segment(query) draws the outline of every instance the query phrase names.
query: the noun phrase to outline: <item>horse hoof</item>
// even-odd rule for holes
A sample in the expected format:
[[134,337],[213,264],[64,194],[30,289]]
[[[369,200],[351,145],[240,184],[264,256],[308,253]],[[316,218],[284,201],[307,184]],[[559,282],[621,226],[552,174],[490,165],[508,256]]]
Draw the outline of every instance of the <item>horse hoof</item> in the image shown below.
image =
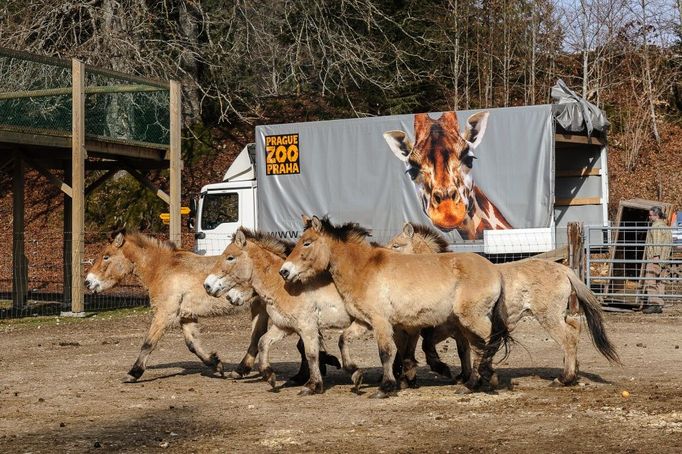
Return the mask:
[[460,395],[466,395],[471,394],[475,392],[474,390],[468,387],[464,386],[459,388],[455,391],[455,394]]
[[128,375],[125,376],[123,380],[124,383],[134,383],[138,381],[138,378],[135,377],[128,374]]
[[271,373],[267,378],[266,380],[267,382],[271,387],[271,388],[275,388],[276,386],[276,375],[275,373]]
[[243,374],[235,370],[231,371],[227,374],[228,379],[229,378],[234,379],[236,380],[244,378],[244,375],[246,374]]
[[360,389],[359,389],[362,384],[364,379],[364,375],[362,371],[358,369],[352,374],[351,378],[354,385],[353,390],[356,394],[360,392]]
[[133,366],[128,373],[128,376],[132,377],[135,381],[139,379],[143,374],[145,370],[141,367],[137,366]]
[[222,377],[220,378],[225,378],[224,368],[222,362],[218,362],[218,364],[214,367],[214,371],[220,375]]
[[304,387],[299,391],[298,396],[304,397],[305,396],[310,396],[315,394],[315,391],[307,387]]
[[437,363],[431,366],[431,370],[436,373],[447,378],[452,378],[452,374],[450,368],[445,364],[441,362],[442,363]]
[[395,395],[395,392],[386,392],[382,390],[377,390],[377,391],[370,395],[369,398],[372,399],[385,399],[391,396],[391,395]]

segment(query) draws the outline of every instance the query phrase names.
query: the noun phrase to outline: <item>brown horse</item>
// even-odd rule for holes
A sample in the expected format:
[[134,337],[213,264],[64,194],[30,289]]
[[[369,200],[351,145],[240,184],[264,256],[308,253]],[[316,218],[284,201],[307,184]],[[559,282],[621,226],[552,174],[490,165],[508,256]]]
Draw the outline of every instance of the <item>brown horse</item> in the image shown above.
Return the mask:
[[204,281],[205,290],[211,295],[217,297],[227,294],[235,305],[243,301],[243,292],[254,291],[266,304],[266,309],[273,324],[259,342],[259,366],[264,378],[274,388],[276,377],[269,363],[269,352],[271,345],[291,333],[297,333],[302,338],[309,369],[309,379],[299,394],[306,395],[323,392],[323,384],[318,364],[324,359],[320,357],[319,332],[323,329],[345,329],[339,341],[344,369],[351,373],[357,388],[362,380],[361,373],[351,360],[348,348],[348,340],[366,331],[369,326],[353,322],[344,307],[343,301],[328,275],[323,274],[305,285],[298,283],[285,283],[276,272],[282,265],[293,244],[264,234],[240,228]]
[[392,368],[397,349],[393,336],[395,326],[415,339],[421,328],[449,323],[459,324],[471,345],[474,358],[474,368],[467,383],[470,388],[489,384],[493,374],[491,351],[497,350],[497,344],[507,340],[506,333],[494,316],[498,312],[493,309],[500,296],[502,287],[501,276],[492,263],[477,254],[431,254],[423,255],[399,254],[370,245],[366,240],[369,232],[353,223],[337,227],[327,220],[312,217],[294,249],[280,269],[281,277],[290,282],[312,280],[325,271],[329,271],[350,316],[372,327],[377,341],[384,372],[380,389],[371,397],[385,397],[396,390],[396,382]]
[[[199,357],[204,364],[223,375],[223,366],[216,352],[207,354],[199,342],[198,317],[235,313],[235,309],[227,300],[209,297],[203,288],[203,281],[217,258],[202,256],[178,249],[173,243],[161,241],[138,233],[128,234],[122,231],[112,235],[112,240],[99,255],[87,274],[85,285],[92,292],[101,292],[115,286],[127,275],[134,274],[148,291],[151,305],[154,310],[154,315],[138,357],[128,374],[133,381],[139,379],[144,372],[148,358],[167,329],[177,323],[181,325],[188,349]],[[252,323],[251,342],[246,354],[232,376],[236,378],[249,373],[255,361],[258,341],[267,330],[268,318],[264,303],[260,299],[247,296],[250,300]]]
[[[578,370],[577,349],[581,326],[581,312],[585,317],[593,343],[599,352],[612,363],[619,363],[617,352],[607,336],[603,322],[601,306],[592,293],[570,268],[557,263],[538,259],[526,259],[521,261],[495,265],[503,277],[503,298],[499,308],[501,316],[509,332],[513,331],[520,319],[527,315],[534,317],[564,352],[564,371],[553,384],[571,385],[576,383]],[[402,232],[389,241],[387,248],[406,253],[427,254],[435,252],[446,252],[447,243],[443,237],[433,229],[426,226],[406,223]],[[448,367],[440,361],[434,345],[452,334],[452,327],[440,326],[425,334],[422,346],[428,362],[434,370],[442,370]],[[455,333],[463,374],[469,370],[468,344],[462,341],[462,336]]]

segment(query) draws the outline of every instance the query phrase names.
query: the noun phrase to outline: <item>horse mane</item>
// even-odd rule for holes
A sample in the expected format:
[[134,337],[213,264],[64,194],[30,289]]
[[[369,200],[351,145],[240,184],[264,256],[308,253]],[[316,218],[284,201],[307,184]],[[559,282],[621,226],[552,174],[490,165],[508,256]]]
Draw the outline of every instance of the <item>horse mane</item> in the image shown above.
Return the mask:
[[427,244],[429,248],[435,252],[441,253],[448,252],[448,243],[446,239],[438,232],[434,229],[426,225],[420,224],[412,224],[415,234],[420,236]]
[[173,242],[169,240],[163,240],[138,232],[134,232],[130,233],[124,233],[125,240],[130,241],[142,248],[154,248],[166,250],[173,252],[181,251],[179,247]]
[[333,225],[326,216],[320,220],[322,225],[322,231],[329,235],[334,239],[343,242],[362,243],[371,234],[369,230],[354,222],[349,222],[339,226]]
[[250,240],[256,243],[261,247],[281,258],[286,259],[286,258],[294,247],[294,243],[277,238],[272,235],[261,232],[254,231],[244,227],[240,227],[238,230],[242,232],[248,240]]

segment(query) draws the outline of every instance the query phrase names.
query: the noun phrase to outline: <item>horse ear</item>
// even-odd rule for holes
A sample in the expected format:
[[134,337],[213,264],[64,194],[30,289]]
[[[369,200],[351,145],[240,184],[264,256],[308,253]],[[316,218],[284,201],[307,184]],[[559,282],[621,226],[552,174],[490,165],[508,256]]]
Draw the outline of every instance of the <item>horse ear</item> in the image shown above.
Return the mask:
[[235,245],[241,249],[242,247],[243,249],[246,244],[246,237],[243,231],[238,229],[235,235],[234,240]]
[[415,232],[414,229],[413,225],[409,222],[408,222],[404,224],[403,230],[403,234],[409,238],[413,238]]
[[304,228],[304,229],[308,229],[306,228],[310,227],[311,219],[310,217],[304,214],[301,215]]
[[392,151],[397,158],[404,162],[407,161],[413,149],[413,145],[407,136],[405,132],[397,130],[393,131],[384,132],[383,136]]
[[124,232],[121,232],[117,233],[113,240],[113,245],[118,248],[122,247],[124,243],[125,239],[125,235]]
[[318,217],[317,216],[313,216],[311,223],[313,229],[317,232],[321,232],[322,228],[322,223]]

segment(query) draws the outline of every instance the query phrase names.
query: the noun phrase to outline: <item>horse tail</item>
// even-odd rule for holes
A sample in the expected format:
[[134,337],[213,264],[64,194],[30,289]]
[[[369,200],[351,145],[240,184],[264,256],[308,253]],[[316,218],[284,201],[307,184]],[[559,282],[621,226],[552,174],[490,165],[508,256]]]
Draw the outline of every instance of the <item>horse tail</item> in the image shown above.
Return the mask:
[[580,307],[584,313],[592,341],[599,352],[613,364],[622,364],[614,346],[607,336],[604,324],[602,307],[600,303],[592,292],[578,277],[569,267],[566,273],[576,293]]
[[504,356],[498,361],[501,362],[507,359],[511,351],[511,345],[516,342],[512,337],[508,328],[505,317],[503,316],[505,295],[504,290],[504,285],[501,286],[500,295],[494,306],[490,316],[491,322],[491,335],[488,344],[487,354],[491,359],[501,347],[504,347]]

